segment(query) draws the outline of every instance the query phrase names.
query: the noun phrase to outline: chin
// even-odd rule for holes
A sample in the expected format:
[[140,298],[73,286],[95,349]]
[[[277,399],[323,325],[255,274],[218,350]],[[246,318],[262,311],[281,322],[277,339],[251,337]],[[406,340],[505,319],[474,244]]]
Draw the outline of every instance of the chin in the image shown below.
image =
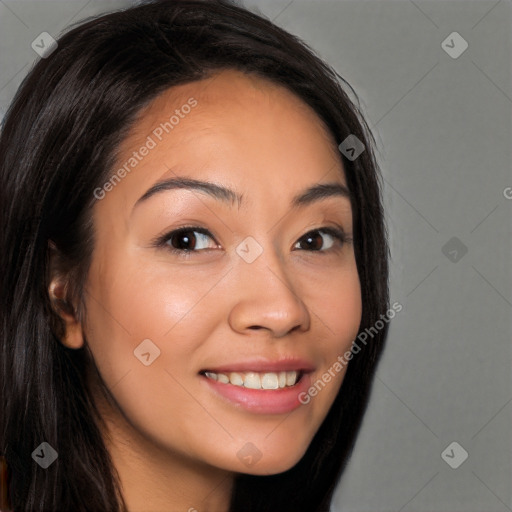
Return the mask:
[[240,473],[255,475],[272,475],[282,473],[287,471],[296,465],[304,455],[307,449],[308,445],[304,447],[298,447],[296,446],[289,450],[275,449],[271,447],[262,450],[256,456],[256,453],[251,461],[250,457],[246,462],[245,457],[239,457],[243,465],[237,467],[236,471]]
[[300,461],[301,457],[294,457],[285,461],[281,460],[273,460],[264,462],[263,459],[253,466],[239,472],[256,476],[263,476],[274,475],[282,473],[287,471],[296,465]]

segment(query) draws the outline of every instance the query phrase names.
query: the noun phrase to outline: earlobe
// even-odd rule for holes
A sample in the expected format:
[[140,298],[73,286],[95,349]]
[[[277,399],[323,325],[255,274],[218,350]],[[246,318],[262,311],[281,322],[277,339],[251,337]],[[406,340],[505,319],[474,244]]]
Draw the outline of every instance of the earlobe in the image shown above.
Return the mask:
[[52,307],[55,312],[62,320],[64,324],[64,332],[59,337],[62,344],[71,349],[78,349],[83,347],[84,339],[82,327],[81,323],[77,317],[75,309],[71,303],[67,300],[67,289],[66,284],[62,282],[59,278],[55,278],[49,285],[48,291]]

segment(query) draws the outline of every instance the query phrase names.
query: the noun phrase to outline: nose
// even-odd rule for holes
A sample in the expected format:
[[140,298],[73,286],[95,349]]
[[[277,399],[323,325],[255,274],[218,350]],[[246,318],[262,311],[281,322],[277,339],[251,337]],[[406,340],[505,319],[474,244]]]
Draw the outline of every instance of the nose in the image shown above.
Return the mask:
[[235,279],[237,284],[234,290],[236,300],[229,316],[229,322],[233,330],[247,335],[250,331],[265,329],[275,338],[280,338],[293,331],[308,331],[310,324],[310,317],[308,309],[300,296],[300,290],[294,284],[295,280],[288,275],[282,263],[272,250],[266,249],[253,263],[238,260]]

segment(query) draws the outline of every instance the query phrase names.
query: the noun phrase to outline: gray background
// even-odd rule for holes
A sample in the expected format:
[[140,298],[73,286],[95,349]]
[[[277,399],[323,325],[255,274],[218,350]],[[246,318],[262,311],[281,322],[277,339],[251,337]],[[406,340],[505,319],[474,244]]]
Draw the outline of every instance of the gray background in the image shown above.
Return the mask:
[[[512,511],[511,415],[512,409],[511,363],[512,317],[511,223],[512,200],[505,197],[504,190],[512,185],[511,158],[511,48],[512,4],[511,0],[489,1],[361,1],[245,1],[245,5],[262,13],[307,42],[353,86],[360,97],[367,118],[376,135],[385,185],[385,205],[391,245],[391,299],[404,305],[392,322],[386,351],[378,370],[372,398],[351,462],[335,494],[332,512]],[[127,1],[40,1],[0,0],[0,115],[4,113],[19,84],[37,58],[30,44],[43,30],[57,37],[66,26],[84,17],[132,3]],[[440,455],[455,440],[470,456],[456,469],[452,469]],[[455,30],[470,46],[455,60],[440,45]],[[461,451],[449,451],[451,461],[457,461]]]

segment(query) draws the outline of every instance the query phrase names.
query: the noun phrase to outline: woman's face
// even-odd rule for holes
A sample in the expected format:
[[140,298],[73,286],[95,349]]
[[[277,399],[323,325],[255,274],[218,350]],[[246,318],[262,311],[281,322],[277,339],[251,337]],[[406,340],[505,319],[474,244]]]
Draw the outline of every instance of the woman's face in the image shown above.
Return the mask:
[[[84,333],[94,360],[119,409],[109,411],[112,419],[125,422],[141,441],[165,453],[235,472],[268,474],[286,471],[300,460],[326,415],[340,387],[345,371],[332,372],[338,357],[348,350],[357,334],[361,316],[361,294],[352,241],[352,216],[342,164],[336,145],[313,110],[288,91],[263,79],[225,70],[210,79],[176,87],[162,94],[144,111],[120,149],[116,168],[117,177],[95,194],[99,198],[94,207],[95,245],[86,287]],[[331,379],[308,401],[304,399],[306,390],[330,370]],[[326,189],[306,190],[329,183]],[[239,198],[221,190],[230,188]],[[294,370],[301,378],[296,385]],[[338,238],[338,230],[348,239]]]

